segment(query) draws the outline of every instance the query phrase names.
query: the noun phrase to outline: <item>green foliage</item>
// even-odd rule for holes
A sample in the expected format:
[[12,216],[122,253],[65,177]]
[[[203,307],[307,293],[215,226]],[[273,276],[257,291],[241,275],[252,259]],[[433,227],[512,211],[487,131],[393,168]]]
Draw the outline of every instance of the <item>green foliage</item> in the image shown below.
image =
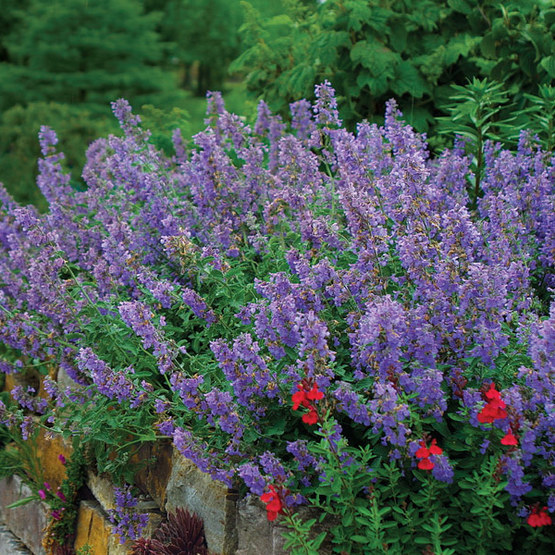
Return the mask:
[[[144,9],[146,13],[159,13],[160,19],[157,28],[164,42],[164,66],[173,71],[178,70],[181,87],[194,92],[197,97],[204,97],[207,90],[226,90],[230,84],[225,82],[230,62],[240,54],[240,42],[239,29],[243,22],[243,15],[240,5],[240,0],[145,0]],[[265,17],[271,17],[283,12],[282,0],[270,2],[263,0],[252,0],[256,8]]]
[[149,104],[142,107],[140,113],[141,120],[145,127],[151,131],[150,142],[167,154],[173,153],[172,133],[175,129],[179,128],[185,136],[189,135],[190,126],[189,119],[189,114],[186,110],[176,107],[170,110],[159,109]]
[[[43,468],[38,453],[37,446],[35,441],[38,434],[38,427],[33,425],[29,426],[30,432],[29,440],[23,440],[19,425],[23,420],[23,412],[16,410],[12,425],[0,424],[0,478],[4,478],[17,474],[32,488],[35,493],[33,497],[25,498],[26,503],[36,498],[36,492],[44,480]],[[10,406],[8,395],[3,394],[2,402],[5,402],[8,407]]]
[[539,86],[539,96],[525,94],[531,106],[519,114],[507,118],[504,109],[509,100],[507,91],[503,84],[485,79],[474,79],[464,86],[452,85],[453,92],[448,102],[443,107],[450,116],[437,118],[439,123],[438,130],[439,134],[448,134],[452,140],[456,135],[466,139],[466,149],[472,158],[472,168],[474,175],[474,181],[469,188],[470,205],[475,208],[478,199],[482,193],[480,185],[484,169],[484,149],[486,140],[514,145],[519,138],[521,130],[526,129],[529,133],[537,135],[539,143],[546,152],[550,152],[555,141],[555,87],[544,85]]
[[164,15],[161,25],[162,36],[167,40],[176,43],[172,53],[182,66],[183,74],[183,85],[192,86],[191,66],[196,62],[196,94],[203,97],[207,90],[221,89],[231,60],[238,55],[239,43],[238,31],[241,21],[241,14],[238,1],[218,0],[172,0],[164,5]]
[[28,6],[30,0],[3,0],[0,12],[0,63],[8,60],[8,42],[7,37],[12,30],[20,24],[20,20],[24,17],[24,11]]
[[539,88],[539,95],[524,94],[530,103],[527,113],[529,126],[537,134],[541,144],[544,149],[549,152],[554,149],[555,143],[555,86],[541,85]]
[[[413,555],[428,553],[448,555],[463,553],[486,555],[494,553],[525,552],[549,553],[548,539],[532,546],[538,535],[524,526],[520,520],[506,511],[510,495],[505,490],[506,482],[501,479],[502,450],[498,447],[483,456],[480,452],[480,444],[484,435],[466,423],[456,429],[450,426],[439,427],[440,443],[448,449],[450,462],[456,468],[453,483],[441,482],[426,472],[408,466],[400,460],[390,460],[378,437],[369,433],[366,446],[351,446],[343,437],[338,441],[333,438],[337,423],[329,412],[323,413],[323,420],[310,445],[310,452],[318,458],[325,478],[306,492],[312,507],[318,509],[329,532],[334,552],[355,554],[378,553]],[[294,555],[319,553],[305,547],[311,545],[315,520],[304,521],[286,513],[282,520],[289,530],[284,534]],[[500,433],[492,431],[491,442]]]
[[[473,165],[474,177],[474,183],[469,195],[475,204],[481,193],[480,184],[484,163],[484,144],[487,139],[496,141],[500,139],[499,133],[505,130],[505,136],[516,131],[508,121],[494,121],[496,116],[508,100],[506,91],[501,83],[490,82],[486,79],[480,80],[474,78],[472,82],[465,86],[452,85],[455,92],[450,98],[450,104],[444,106],[451,116],[438,119],[443,125],[439,128],[440,133],[446,133],[463,137],[469,141],[474,155]],[[509,138],[515,139],[514,135]]]
[[375,0],[328,0],[313,10],[291,0],[286,13],[263,21],[252,7],[246,4],[246,22],[242,29],[246,50],[232,63],[232,70],[246,74],[247,85],[252,94],[263,97],[272,108],[283,112],[291,101],[311,96],[314,85],[328,78],[337,91],[341,115],[349,126],[364,118],[371,119],[382,113],[385,100],[395,96],[408,121],[420,131],[428,131],[450,93],[449,84],[464,85],[469,77],[486,77],[503,83],[513,99],[512,111],[520,111],[526,106],[530,95],[538,95],[540,85],[548,85],[555,76],[555,9],[549,1],[512,1],[501,4],[492,0],[473,2],[465,0],[394,0],[386,2]]
[[0,63],[0,108],[40,101],[51,101],[74,104],[86,104],[94,111],[105,112],[109,102],[123,96],[136,105],[154,101],[164,103],[178,98],[172,75],[155,66],[162,58],[163,47],[155,30],[158,17],[154,14],[143,15],[140,2],[136,0],[60,0],[46,3],[39,0],[31,0],[28,8],[4,43],[8,53],[8,62]]

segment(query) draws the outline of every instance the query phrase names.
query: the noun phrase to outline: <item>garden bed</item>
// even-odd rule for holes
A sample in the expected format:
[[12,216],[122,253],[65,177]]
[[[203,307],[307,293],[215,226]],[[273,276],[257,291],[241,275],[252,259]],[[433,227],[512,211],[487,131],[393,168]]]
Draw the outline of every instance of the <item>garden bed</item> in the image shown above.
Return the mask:
[[[460,139],[437,158],[431,158],[424,138],[405,125],[394,101],[388,103],[383,127],[362,122],[353,134],[342,128],[330,84],[316,86],[316,103],[293,103],[290,128],[263,103],[252,126],[225,110],[220,94],[210,94],[206,130],[186,146],[176,130],[171,155],[158,151],[125,100],[112,105],[125,136],[100,139],[91,145],[83,173],[88,189],[77,190],[63,166],[53,130],[42,128],[39,186],[50,207],[46,214],[16,204],[2,191],[0,315],[1,366],[10,390],[1,404],[4,466],[25,477],[34,498],[48,504],[47,545],[54,550],[74,550],[75,522],[93,522],[96,501],[110,521],[110,531],[149,553],[166,552],[145,536],[149,519],[141,495],[148,494],[160,513],[169,515],[159,529],[169,543],[173,511],[187,507],[203,518],[208,548],[219,553],[284,550],[307,555],[329,550],[354,553],[550,553],[552,544],[555,378],[554,232],[555,226],[554,157],[524,131],[514,152],[483,139],[489,124],[466,115],[476,141]],[[32,449],[42,437],[60,437],[70,451],[53,453],[67,474],[61,482],[47,482],[40,452]],[[472,83],[469,112],[490,109],[487,83]]]

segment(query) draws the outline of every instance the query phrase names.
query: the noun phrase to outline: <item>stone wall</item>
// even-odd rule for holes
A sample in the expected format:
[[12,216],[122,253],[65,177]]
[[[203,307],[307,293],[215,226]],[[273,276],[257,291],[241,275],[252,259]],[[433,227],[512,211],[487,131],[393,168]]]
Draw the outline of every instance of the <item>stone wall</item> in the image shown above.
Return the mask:
[[[170,441],[144,444],[132,462],[145,462],[135,476],[135,484],[146,494],[137,510],[149,513],[151,523],[143,535],[152,534],[165,515],[180,507],[198,515],[203,520],[208,548],[213,555],[283,555],[287,553],[283,548],[282,527],[277,523],[268,522],[263,504],[255,498],[240,499],[236,491],[230,490],[222,483],[212,479],[174,449]],[[120,543],[117,535],[113,534],[107,514],[114,506],[114,485],[105,477],[88,472],[87,486],[92,495],[80,501],[75,543],[76,550],[86,545],[91,546],[93,555],[124,555],[130,552],[130,545]],[[15,509],[6,509],[7,505],[32,494],[18,475],[0,481],[0,522],[35,555],[49,555],[42,546],[43,531],[48,522],[48,506],[36,500]],[[59,437],[41,433],[38,438],[37,449],[46,481],[56,490],[65,477],[65,468],[59,458],[60,453],[70,459],[72,449]],[[72,383],[62,371],[52,376],[62,387]],[[10,390],[22,378],[17,375],[7,375],[5,389]],[[0,535],[0,555],[18,553],[2,546],[9,541]],[[39,382],[33,386],[39,386],[39,395],[43,395],[43,384]]]
[[[211,553],[221,555],[285,555],[280,525],[267,522],[265,509],[259,500],[254,498],[240,499],[237,493],[200,471],[193,463],[176,452],[168,442],[144,446],[140,456],[154,461],[139,472],[136,477],[137,485],[146,493],[137,510],[149,513],[151,523],[143,535],[148,536],[156,529],[166,512],[173,512],[178,506],[197,514],[204,521],[206,540]],[[76,550],[88,544],[95,555],[124,555],[130,552],[130,544],[120,544],[118,536],[112,533],[111,526],[107,517],[108,510],[114,507],[114,486],[108,478],[89,472],[87,482],[92,498],[80,501],[75,543]],[[48,521],[48,506],[37,500],[13,509],[6,509],[7,505],[33,494],[19,476],[0,480],[0,520],[34,555],[48,555],[42,546],[43,531]],[[57,457],[60,452],[68,452],[67,448],[59,438],[40,438],[40,450],[46,480],[57,487],[63,478],[64,469]],[[2,539],[0,535],[0,555],[2,555]]]

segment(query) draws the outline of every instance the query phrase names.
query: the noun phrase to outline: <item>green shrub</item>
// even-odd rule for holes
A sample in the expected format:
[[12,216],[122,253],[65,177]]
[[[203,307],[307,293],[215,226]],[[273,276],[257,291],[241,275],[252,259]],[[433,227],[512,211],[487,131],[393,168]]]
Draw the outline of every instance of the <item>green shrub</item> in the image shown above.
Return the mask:
[[537,96],[540,84],[549,84],[555,76],[555,9],[549,0],[516,0],[500,3],[493,0],[472,1],[463,0],[328,0],[313,11],[292,0],[287,13],[267,20],[260,19],[254,9],[247,4],[247,19],[242,31],[247,48],[232,66],[233,71],[244,72],[250,92],[263,97],[274,110],[285,112],[291,101],[311,96],[315,84],[329,78],[337,91],[341,115],[349,126],[364,118],[370,119],[382,113],[386,100],[395,96],[409,122],[421,132],[434,127],[434,117],[442,114],[441,107],[452,93],[451,84],[465,85],[471,77],[485,77],[504,83],[513,100],[512,110],[525,109],[530,94]]

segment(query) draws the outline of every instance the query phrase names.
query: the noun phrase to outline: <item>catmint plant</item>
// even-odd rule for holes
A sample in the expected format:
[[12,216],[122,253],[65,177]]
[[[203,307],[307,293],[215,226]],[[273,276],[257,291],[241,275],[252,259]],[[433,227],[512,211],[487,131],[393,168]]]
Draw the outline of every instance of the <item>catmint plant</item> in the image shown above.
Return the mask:
[[[227,112],[220,93],[210,93],[206,128],[186,146],[175,133],[175,157],[157,150],[125,99],[112,105],[124,136],[101,138],[90,146],[83,174],[87,190],[72,190],[54,132],[44,127],[40,135],[43,152],[38,183],[50,206],[45,214],[18,205],[0,189],[0,331],[2,372],[17,375],[29,363],[65,379],[42,379],[46,398],[27,388],[11,390],[16,407],[7,408],[3,420],[11,423],[17,411],[25,434],[36,413],[44,426],[76,441],[101,473],[106,471],[119,483],[133,483],[133,454],[146,442],[166,440],[210,476],[255,498],[271,522],[285,523],[288,544],[294,553],[314,553],[322,547],[337,552],[416,553],[549,552],[555,498],[553,494],[554,290],[555,173],[553,156],[524,131],[514,151],[488,140],[495,104],[503,99],[501,88],[482,82],[459,110],[479,130],[479,158],[460,137],[438,157],[431,157],[425,138],[406,125],[394,99],[388,102],[383,126],[362,122],[353,133],[342,128],[330,83],[317,87],[314,107],[305,100],[291,105],[291,128],[262,104],[252,125]],[[144,522],[127,490],[121,490],[113,518],[121,537],[137,537]],[[316,521],[321,514],[327,525],[321,532]]]

